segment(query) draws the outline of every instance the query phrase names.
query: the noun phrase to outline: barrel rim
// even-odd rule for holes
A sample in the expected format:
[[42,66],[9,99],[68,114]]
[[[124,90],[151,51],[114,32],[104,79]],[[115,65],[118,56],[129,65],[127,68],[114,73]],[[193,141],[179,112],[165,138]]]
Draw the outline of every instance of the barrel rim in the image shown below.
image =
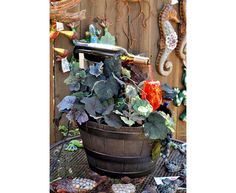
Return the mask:
[[99,123],[92,121],[88,121],[80,126],[80,130],[93,135],[109,138],[115,139],[130,140],[143,140],[149,142],[147,143],[152,143],[153,141],[148,138],[144,135],[144,131],[142,126],[136,127],[124,127],[118,128],[112,127],[108,125]]
[[104,130],[115,131],[122,131],[131,132],[131,131],[139,133],[143,133],[143,126],[135,127],[127,127],[123,126],[119,128],[112,127],[106,124],[100,123],[98,123],[94,121],[88,121],[80,126],[84,127],[82,126],[88,127],[92,127],[96,126],[96,127]]

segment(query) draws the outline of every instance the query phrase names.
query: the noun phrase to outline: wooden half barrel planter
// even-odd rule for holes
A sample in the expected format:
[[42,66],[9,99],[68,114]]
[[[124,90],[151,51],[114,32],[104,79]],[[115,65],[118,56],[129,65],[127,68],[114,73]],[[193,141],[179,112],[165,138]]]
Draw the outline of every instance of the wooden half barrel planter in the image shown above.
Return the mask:
[[139,177],[147,175],[151,173],[155,169],[156,160],[152,160],[151,155],[152,147],[152,143],[144,136],[142,127],[122,127],[119,129],[102,124],[99,124],[95,122],[88,121],[83,125],[80,128],[81,137],[83,141],[85,151],[87,155],[88,162],[91,169],[101,174],[106,175],[113,177],[120,177],[124,176],[135,177]]

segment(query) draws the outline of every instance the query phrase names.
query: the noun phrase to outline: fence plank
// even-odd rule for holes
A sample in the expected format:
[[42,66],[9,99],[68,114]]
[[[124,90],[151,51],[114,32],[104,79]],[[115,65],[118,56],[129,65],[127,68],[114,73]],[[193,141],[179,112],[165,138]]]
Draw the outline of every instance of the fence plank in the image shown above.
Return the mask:
[[53,121],[55,115],[54,100],[54,87],[55,89],[54,84],[54,57],[53,44],[54,43],[50,42],[50,144],[52,144],[56,142],[56,137]]

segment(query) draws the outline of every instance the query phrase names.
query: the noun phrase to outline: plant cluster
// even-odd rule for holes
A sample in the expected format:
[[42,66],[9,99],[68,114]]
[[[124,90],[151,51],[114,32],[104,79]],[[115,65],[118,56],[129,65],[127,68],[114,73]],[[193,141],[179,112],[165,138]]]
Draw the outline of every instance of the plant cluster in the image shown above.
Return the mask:
[[106,58],[104,61],[92,63],[87,69],[81,69],[78,61],[73,56],[71,59],[71,69],[70,74],[64,83],[69,87],[71,94],[66,97],[57,105],[59,112],[66,112],[68,120],[76,123],[79,125],[86,123],[88,121],[97,121],[98,123],[105,124],[118,129],[124,126],[131,126],[133,127],[142,126],[144,130],[144,135],[151,140],[155,141],[153,151],[153,156],[154,158],[160,154],[161,146],[161,140],[163,140],[174,131],[174,124],[170,115],[158,110],[153,111],[153,108],[149,101],[141,98],[142,92],[141,85],[145,78],[135,65],[128,65],[122,66],[122,63],[119,57],[114,57]]

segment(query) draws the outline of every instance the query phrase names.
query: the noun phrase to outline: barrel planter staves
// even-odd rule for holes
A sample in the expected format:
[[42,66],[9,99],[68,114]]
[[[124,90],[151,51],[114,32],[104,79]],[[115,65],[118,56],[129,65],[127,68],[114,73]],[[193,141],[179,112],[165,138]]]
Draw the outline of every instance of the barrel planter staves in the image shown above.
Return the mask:
[[124,176],[135,177],[139,177],[147,175],[151,173],[155,169],[156,160],[152,160],[151,156],[152,146],[152,142],[145,137],[143,131],[143,127],[122,127],[118,129],[107,125],[101,124],[94,122],[88,121],[80,127],[81,138],[82,138],[84,147],[87,157],[90,168],[98,173],[114,177],[120,177]]

